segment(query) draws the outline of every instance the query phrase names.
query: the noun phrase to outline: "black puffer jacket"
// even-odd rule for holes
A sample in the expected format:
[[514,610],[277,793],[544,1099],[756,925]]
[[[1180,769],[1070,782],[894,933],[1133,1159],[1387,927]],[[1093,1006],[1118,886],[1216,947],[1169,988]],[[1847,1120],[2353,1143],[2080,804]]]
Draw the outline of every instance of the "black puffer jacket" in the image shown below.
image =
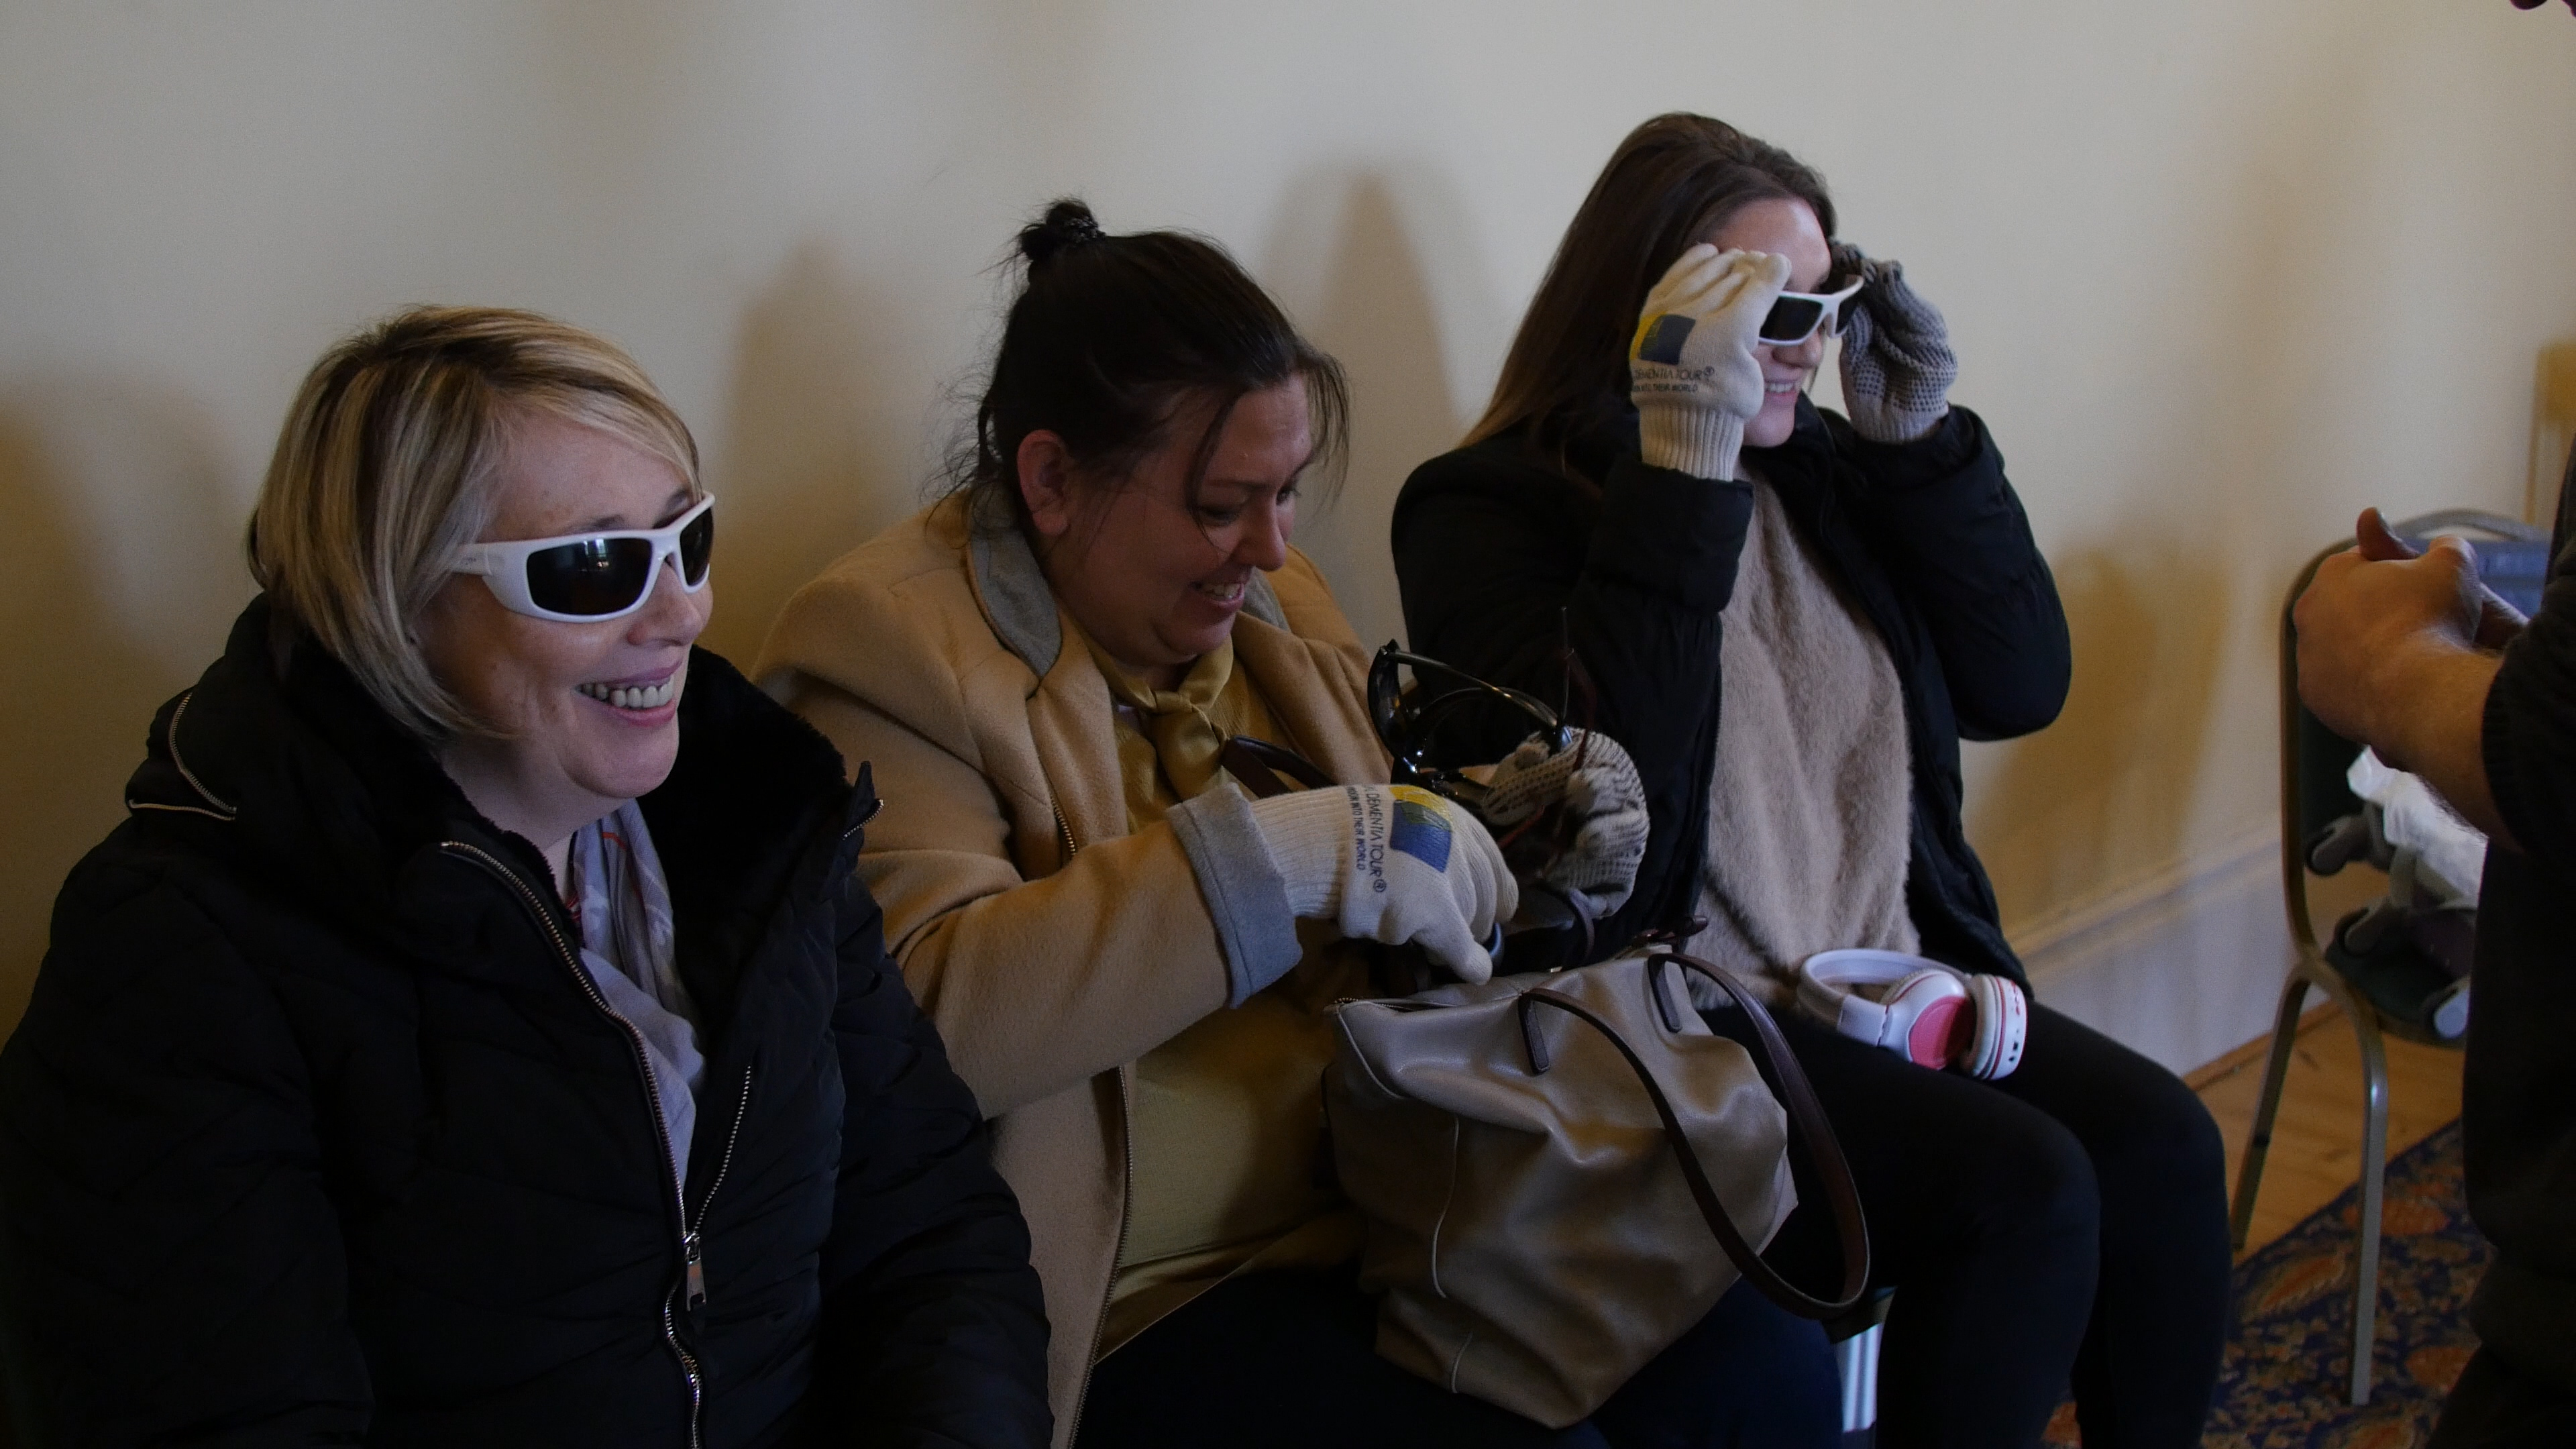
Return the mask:
[[[1720,615],[1731,595],[1754,500],[1748,482],[1714,483],[1642,463],[1632,427],[1626,435],[1573,451],[1570,477],[1506,434],[1425,462],[1409,479],[1394,510],[1392,548],[1414,651],[1553,701],[1564,691],[1561,646],[1569,642],[1599,692],[1594,724],[1629,749],[1644,780],[1653,825],[1633,897],[1597,934],[1605,953],[1647,927],[1678,927],[1698,905],[1720,702]],[[1778,448],[1745,450],[1748,462],[1777,492],[1788,518],[1886,642],[1904,693],[1913,768],[1908,902],[1925,954],[1969,970],[2024,976],[2000,928],[1992,889],[1963,832],[1959,741],[2028,734],[2053,720],[2068,689],[2071,651],[2054,584],[1982,421],[1959,407],[1927,438],[1900,446],[1872,443],[1801,397],[1794,434]],[[1455,742],[1462,758],[1493,758],[1512,741],[1501,737]]]
[[[309,642],[273,650],[264,600],[238,621],[225,656],[156,718],[125,822],[75,869],[61,893],[31,1008],[0,1060],[0,1217],[38,1404],[64,1442],[126,1444],[1044,1445],[1044,1323],[1023,1220],[988,1160],[978,1111],[882,948],[878,910],[849,872],[874,792],[847,786],[833,748],[708,653],[692,655],[676,769],[643,803],[674,897],[680,971],[702,1013],[707,1068],[681,1202],[637,1039],[600,1002],[571,949],[577,933],[535,849],[479,817],[427,753]],[[684,1256],[695,1247],[704,1301],[686,1303]]]

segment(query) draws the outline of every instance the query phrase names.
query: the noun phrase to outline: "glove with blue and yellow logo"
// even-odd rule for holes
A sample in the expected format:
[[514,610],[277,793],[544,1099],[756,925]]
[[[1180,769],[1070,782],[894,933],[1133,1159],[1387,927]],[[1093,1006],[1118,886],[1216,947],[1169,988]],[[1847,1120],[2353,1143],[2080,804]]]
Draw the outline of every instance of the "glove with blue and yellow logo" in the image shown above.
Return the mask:
[[1703,243],[1685,250],[1648,294],[1630,350],[1630,397],[1639,411],[1641,451],[1645,463],[1717,481],[1733,479],[1745,425],[1764,404],[1764,377],[1754,354],[1761,323],[1790,277],[1789,259],[1770,254],[1718,249]]
[[1283,879],[1291,911],[1300,918],[1335,919],[1345,936],[1418,946],[1465,981],[1489,979],[1498,926],[1518,909],[1518,888],[1495,841],[1474,817],[1451,802],[1415,786],[1361,785],[1289,793],[1249,802],[1253,819]]

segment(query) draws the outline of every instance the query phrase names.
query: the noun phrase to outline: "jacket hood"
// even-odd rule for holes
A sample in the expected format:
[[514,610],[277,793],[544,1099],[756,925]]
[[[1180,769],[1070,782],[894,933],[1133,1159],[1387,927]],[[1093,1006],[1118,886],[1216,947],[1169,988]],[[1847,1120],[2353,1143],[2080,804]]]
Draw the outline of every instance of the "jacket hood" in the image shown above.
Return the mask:
[[[187,822],[187,837],[345,922],[432,945],[461,926],[457,890],[482,885],[445,863],[459,844],[506,863],[533,885],[551,880],[537,846],[483,818],[420,740],[393,722],[344,667],[261,596],[236,621],[224,653],[192,687],[164,705],[153,720],[146,759],[129,780],[125,802],[137,818]],[[765,918],[791,884],[817,889],[856,844],[844,839],[874,796],[845,784],[839,755],[821,735],[750,687],[721,656],[694,649],[679,715],[680,749],[670,777],[641,801],[671,883],[683,944],[719,947],[711,959],[736,960],[747,943],[745,917]],[[798,860],[820,838],[822,860]]]
[[145,760],[127,783],[126,806],[140,818],[157,811],[221,821],[223,853],[359,914],[384,910],[400,865],[423,848],[454,837],[504,856],[539,880],[544,864],[533,848],[482,819],[420,741],[397,726],[332,656],[281,618],[263,595],[238,616],[222,654],[190,688],[164,704],[152,723]]

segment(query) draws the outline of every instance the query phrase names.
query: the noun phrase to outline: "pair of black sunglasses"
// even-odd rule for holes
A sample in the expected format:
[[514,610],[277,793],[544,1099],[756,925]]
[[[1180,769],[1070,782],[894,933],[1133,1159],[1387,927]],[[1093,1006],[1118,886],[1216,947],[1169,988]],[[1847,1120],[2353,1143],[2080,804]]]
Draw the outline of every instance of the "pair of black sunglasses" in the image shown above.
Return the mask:
[[[1440,662],[1406,652],[1391,641],[1375,655],[1365,688],[1374,728],[1393,759],[1393,783],[1422,785],[1453,796],[1482,790],[1458,771],[1430,764],[1429,755],[1441,721],[1459,709],[1476,704],[1500,704],[1525,715],[1561,749],[1570,738],[1556,711],[1525,693],[1489,683]],[[1219,762],[1256,798],[1297,789],[1326,788],[1332,783],[1321,770],[1289,749],[1240,734],[1223,743]],[[1409,666],[1414,672],[1414,688],[1405,688],[1398,670]]]
[[[1365,688],[1373,725],[1392,758],[1395,782],[1423,785],[1446,794],[1479,790],[1462,772],[1433,763],[1432,755],[1441,723],[1472,706],[1503,707],[1527,716],[1560,749],[1568,743],[1571,735],[1555,709],[1522,691],[1491,683],[1436,660],[1406,652],[1392,640],[1375,654]],[[1411,669],[1414,681],[1410,690],[1403,686],[1398,669]]]

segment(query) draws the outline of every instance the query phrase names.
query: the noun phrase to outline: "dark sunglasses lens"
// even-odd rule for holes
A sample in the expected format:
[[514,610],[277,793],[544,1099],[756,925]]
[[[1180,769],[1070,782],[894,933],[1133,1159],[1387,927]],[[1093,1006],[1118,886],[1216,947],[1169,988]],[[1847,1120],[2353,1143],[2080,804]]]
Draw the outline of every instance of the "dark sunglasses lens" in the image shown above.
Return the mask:
[[679,540],[679,556],[684,582],[691,588],[699,587],[706,579],[711,561],[714,525],[714,516],[711,509],[700,515],[682,530]]
[[1762,341],[1780,343],[1793,343],[1802,341],[1814,331],[1823,313],[1824,304],[1818,300],[1802,297],[1780,297],[1772,307],[1758,332]]
[[635,603],[649,582],[654,549],[648,540],[633,538],[597,538],[562,545],[532,554],[526,563],[530,598],[541,607],[557,613],[584,616],[615,614]]
[[1397,742],[1393,737],[1400,708],[1401,687],[1397,672],[1397,662],[1390,649],[1382,649],[1373,660],[1366,682],[1366,691],[1373,724],[1383,742],[1392,750]]

